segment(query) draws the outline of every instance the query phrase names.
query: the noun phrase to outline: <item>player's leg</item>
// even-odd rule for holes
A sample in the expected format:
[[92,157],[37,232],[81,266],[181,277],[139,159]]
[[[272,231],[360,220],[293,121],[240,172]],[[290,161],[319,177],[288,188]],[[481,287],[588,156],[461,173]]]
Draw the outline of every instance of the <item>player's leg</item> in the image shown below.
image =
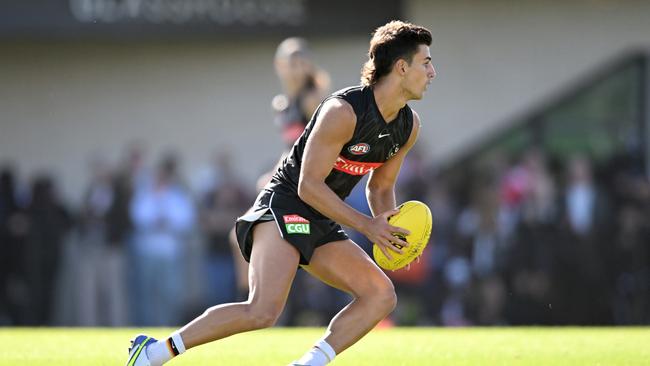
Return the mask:
[[[350,240],[334,242],[321,246],[315,250],[309,265],[302,267],[307,271],[329,285],[350,293],[354,297],[353,301],[333,318],[323,339],[317,343],[312,351],[320,351],[330,359],[337,354],[348,348],[367,333],[393,310],[396,304],[396,297],[393,285],[389,278],[383,273],[365,252]],[[320,365],[319,361],[311,362],[309,352],[297,364]]]
[[143,336],[137,338],[127,366],[139,365],[136,353],[140,353],[136,347],[147,349],[142,358],[150,358],[142,365],[159,365],[171,358],[170,353],[176,354],[193,347],[238,333],[272,326],[280,315],[284,305],[299,263],[299,253],[295,248],[281,238],[275,222],[264,222],[256,225],[254,229],[254,244],[252,250],[249,274],[250,289],[248,301],[243,302],[218,305],[208,309],[200,316],[173,334],[168,340],[152,343]]
[[257,224],[254,229],[254,241],[249,270],[249,297],[247,301],[240,303],[218,305],[209,309],[202,315],[181,329],[180,333],[187,348],[189,348],[245,331],[268,327],[273,325],[283,310],[299,261],[299,252],[281,237],[274,221]]

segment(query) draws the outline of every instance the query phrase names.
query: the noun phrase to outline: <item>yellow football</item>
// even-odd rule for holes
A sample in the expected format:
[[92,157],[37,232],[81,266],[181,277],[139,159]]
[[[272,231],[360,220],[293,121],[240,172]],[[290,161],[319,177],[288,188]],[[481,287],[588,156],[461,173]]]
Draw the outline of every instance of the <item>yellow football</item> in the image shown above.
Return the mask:
[[392,216],[388,220],[391,225],[403,228],[410,231],[410,235],[403,237],[400,235],[399,237],[409,243],[409,246],[402,249],[403,253],[399,254],[391,250],[390,254],[393,258],[390,260],[386,257],[376,244],[373,245],[373,255],[376,262],[381,268],[388,270],[397,270],[407,265],[419,256],[420,256],[428,243],[432,228],[432,216],[430,210],[427,205],[419,201],[407,201],[398,207],[400,212]]

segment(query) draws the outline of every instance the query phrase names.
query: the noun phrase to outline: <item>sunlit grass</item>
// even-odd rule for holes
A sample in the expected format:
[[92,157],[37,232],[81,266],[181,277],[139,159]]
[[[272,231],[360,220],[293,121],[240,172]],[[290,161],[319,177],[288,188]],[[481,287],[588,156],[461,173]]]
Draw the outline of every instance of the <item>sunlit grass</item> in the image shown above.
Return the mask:
[[[350,349],[338,356],[333,365],[350,366],[405,365],[536,365],[601,365],[605,366],[628,365],[650,365],[650,327],[630,328],[396,328],[373,331]],[[122,365],[126,362],[128,341],[134,335],[142,331],[134,329],[62,328],[0,328],[0,365],[46,365],[50,366],[95,365]],[[274,328],[266,330],[242,334],[193,349],[169,364],[174,365],[238,365],[285,365],[301,356],[323,333],[323,328]],[[166,337],[173,329],[146,329],[147,334],[156,337]]]

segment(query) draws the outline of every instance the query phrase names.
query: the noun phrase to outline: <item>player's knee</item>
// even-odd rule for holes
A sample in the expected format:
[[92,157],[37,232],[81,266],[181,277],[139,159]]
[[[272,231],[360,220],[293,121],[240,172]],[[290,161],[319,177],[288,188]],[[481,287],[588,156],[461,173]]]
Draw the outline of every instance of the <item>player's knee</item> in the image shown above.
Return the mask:
[[254,322],[255,328],[259,329],[268,328],[274,326],[277,321],[279,317],[278,313],[271,311],[266,311],[264,312],[259,312],[255,313],[254,318]]
[[395,308],[397,304],[397,296],[395,292],[394,288],[391,284],[391,286],[384,289],[376,295],[376,301],[381,309],[387,314],[391,313]]
[[393,284],[390,280],[386,279],[385,281],[378,281],[372,289],[371,294],[372,302],[375,304],[375,308],[379,310],[383,313],[387,314],[393,311],[397,304],[397,298]]
[[249,308],[250,318],[254,329],[261,329],[271,327],[276,323],[280,315],[282,310],[282,306],[267,306],[255,305],[251,304]]

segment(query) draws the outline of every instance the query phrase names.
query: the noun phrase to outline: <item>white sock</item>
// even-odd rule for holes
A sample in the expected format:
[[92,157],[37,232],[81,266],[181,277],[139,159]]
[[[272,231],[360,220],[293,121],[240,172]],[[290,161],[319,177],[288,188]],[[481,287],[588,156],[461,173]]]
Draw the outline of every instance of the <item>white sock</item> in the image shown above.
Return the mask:
[[146,352],[152,366],[159,366],[170,360],[177,355],[184,353],[186,349],[179,333],[177,332],[172,334],[169,338],[154,343],[147,347]]
[[147,355],[152,366],[159,366],[170,360],[173,356],[167,344],[167,339],[161,340],[148,346],[146,349]]
[[324,340],[320,340],[304,355],[297,362],[302,365],[317,366],[322,366],[326,365],[334,360],[336,353],[332,347]]

